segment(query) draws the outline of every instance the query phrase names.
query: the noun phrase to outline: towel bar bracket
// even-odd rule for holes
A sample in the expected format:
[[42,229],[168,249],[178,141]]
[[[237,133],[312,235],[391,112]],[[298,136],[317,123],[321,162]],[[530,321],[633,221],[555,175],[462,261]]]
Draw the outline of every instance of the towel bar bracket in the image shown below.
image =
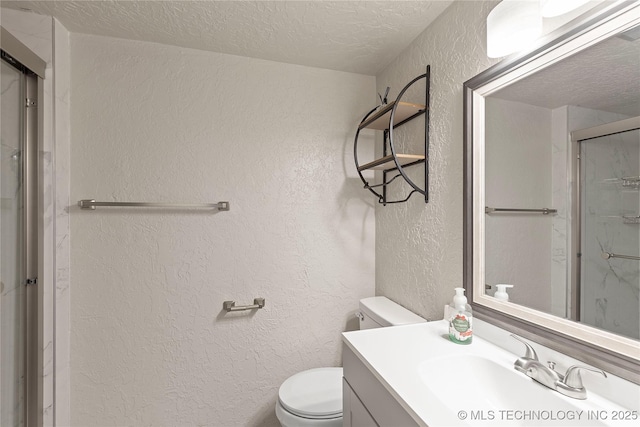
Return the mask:
[[607,260],[611,258],[616,258],[632,260],[640,260],[640,257],[636,256],[624,255],[606,252],[602,252],[601,256],[602,256],[603,259]]

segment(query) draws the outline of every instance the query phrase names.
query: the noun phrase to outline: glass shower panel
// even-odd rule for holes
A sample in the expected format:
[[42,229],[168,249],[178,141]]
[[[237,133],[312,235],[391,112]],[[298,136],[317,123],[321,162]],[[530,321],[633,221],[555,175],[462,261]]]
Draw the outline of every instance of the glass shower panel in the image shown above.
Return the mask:
[[580,237],[581,245],[580,320],[584,323],[622,335],[636,339],[640,337],[640,262],[636,259],[640,254],[640,130],[636,129],[580,142],[580,170],[581,228]]
[[0,395],[0,426],[22,426],[24,422],[24,342],[24,310],[25,287],[20,285],[24,280],[23,223],[23,208],[24,204],[22,186],[23,142],[24,80],[23,74],[3,61],[0,61],[1,68],[0,125],[0,242]]

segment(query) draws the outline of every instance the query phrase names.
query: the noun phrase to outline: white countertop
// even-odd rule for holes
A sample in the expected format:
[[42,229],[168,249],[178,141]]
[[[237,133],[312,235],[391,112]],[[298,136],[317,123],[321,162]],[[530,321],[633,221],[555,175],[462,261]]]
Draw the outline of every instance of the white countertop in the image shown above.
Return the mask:
[[[432,387],[428,387],[423,374],[425,363],[438,363],[438,359],[468,355],[486,358],[510,370],[519,355],[515,355],[477,336],[470,345],[455,344],[448,339],[448,322],[443,320],[419,324],[355,331],[343,333],[343,342],[348,346],[390,393],[420,425],[440,426],[445,425],[582,425],[611,425],[612,412],[623,408],[590,392],[588,400],[571,399],[548,388],[549,397],[555,401],[554,410],[567,407],[566,412],[572,411],[574,417],[581,417],[568,424],[565,420],[548,420],[533,423],[526,419],[513,419],[512,408],[489,407],[490,403],[485,396],[478,398],[478,407],[457,407],[463,405],[456,395],[448,396],[437,395]],[[504,386],[500,378],[487,378],[487,389]],[[606,420],[592,418],[587,421],[587,411],[601,410],[600,416],[608,416]],[[467,391],[463,382],[454,388],[463,394]],[[614,425],[635,425],[637,418]],[[522,374],[526,386],[533,381]],[[493,420],[481,419],[491,413]],[[475,420],[471,420],[471,411],[475,411]],[[512,390],[517,394],[523,390]],[[544,386],[534,383],[545,390]],[[551,413],[553,417],[559,414]]]

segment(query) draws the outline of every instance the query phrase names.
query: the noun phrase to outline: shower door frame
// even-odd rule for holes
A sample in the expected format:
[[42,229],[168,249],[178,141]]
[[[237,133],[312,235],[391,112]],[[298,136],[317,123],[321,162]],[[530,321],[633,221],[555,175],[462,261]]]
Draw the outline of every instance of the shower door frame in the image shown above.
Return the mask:
[[581,185],[580,187],[581,175],[581,171],[580,144],[581,142],[634,130],[640,129],[640,116],[630,118],[589,128],[578,130],[571,132],[571,159],[575,159],[575,171],[571,175],[573,178],[571,185],[572,189],[572,210],[571,231],[572,235],[571,242],[572,247],[570,253],[575,255],[574,261],[571,264],[571,289],[569,297],[567,300],[570,305],[567,310],[571,320],[580,321],[581,317],[581,272],[582,262],[581,251],[582,239],[581,235],[582,229]]
[[40,163],[38,153],[42,147],[44,114],[42,106],[44,98],[44,82],[46,63],[26,46],[5,29],[0,27],[0,46],[3,52],[2,60],[22,73],[25,88],[20,92],[24,95],[22,133],[23,166],[22,170],[23,202],[23,227],[24,233],[22,254],[24,261],[20,276],[25,288],[23,306],[24,342],[24,353],[23,361],[24,377],[23,426],[28,427],[42,425],[43,419],[43,355],[41,346],[43,330],[43,285],[37,279],[42,268],[39,222],[38,216],[41,209],[39,202]]

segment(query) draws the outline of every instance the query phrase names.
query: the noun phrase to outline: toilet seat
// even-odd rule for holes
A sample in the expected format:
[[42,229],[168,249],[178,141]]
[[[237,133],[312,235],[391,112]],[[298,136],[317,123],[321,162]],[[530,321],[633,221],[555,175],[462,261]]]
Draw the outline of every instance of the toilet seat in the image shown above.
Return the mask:
[[297,373],[287,379],[281,386],[278,393],[281,406],[287,411],[297,416],[309,419],[332,419],[342,417],[342,384],[343,368],[317,368]]

